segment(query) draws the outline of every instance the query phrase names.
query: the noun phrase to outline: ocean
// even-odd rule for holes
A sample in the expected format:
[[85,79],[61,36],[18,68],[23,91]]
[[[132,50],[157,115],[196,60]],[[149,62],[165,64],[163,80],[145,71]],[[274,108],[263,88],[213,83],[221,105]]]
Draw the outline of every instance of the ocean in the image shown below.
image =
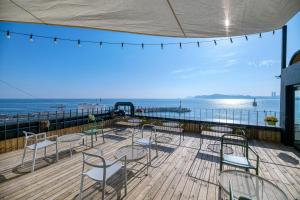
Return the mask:
[[77,109],[80,104],[97,104],[100,106],[113,106],[117,102],[121,101],[132,102],[135,106],[150,107],[179,107],[181,102],[181,107],[190,108],[191,110],[208,109],[234,109],[254,111],[264,112],[265,111],[280,112],[280,102],[278,98],[270,99],[272,98],[260,99],[256,99],[257,103],[257,107],[252,107],[253,99],[211,99],[192,98],[188,99],[0,99],[0,114],[22,114],[34,112],[41,112],[56,111],[60,105],[64,105],[64,110]]

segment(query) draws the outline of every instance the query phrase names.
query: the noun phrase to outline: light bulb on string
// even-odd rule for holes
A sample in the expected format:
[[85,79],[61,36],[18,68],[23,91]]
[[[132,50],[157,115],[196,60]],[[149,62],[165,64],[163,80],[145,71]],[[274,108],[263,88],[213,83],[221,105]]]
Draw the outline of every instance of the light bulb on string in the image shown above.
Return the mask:
[[57,44],[58,42],[58,40],[55,36],[53,40],[54,44]]
[[100,41],[99,43],[100,49],[102,46],[102,41]]
[[144,44],[142,42],[141,47],[143,50],[144,48]]
[[124,47],[124,43],[122,41],[121,45],[122,49]]
[[11,38],[10,31],[7,31],[6,34],[6,38],[9,39]]
[[32,42],[33,42],[33,36],[34,35],[30,34],[29,41]]
[[231,39],[230,37],[230,42],[233,43],[232,37]]
[[198,40],[197,42],[197,46],[200,47],[200,44]]
[[79,40],[77,40],[77,46],[80,47],[81,47],[81,41]]
[[273,35],[275,35],[275,30],[273,30]]
[[180,41],[179,46],[181,50],[182,48],[182,43]]
[[259,32],[259,37],[262,38],[262,34],[260,33]]
[[214,44],[217,45],[216,39],[215,41],[214,39]]
[[246,41],[248,41],[248,38],[246,34],[245,37]]
[[161,48],[163,51],[164,47],[164,44],[162,42],[161,44]]

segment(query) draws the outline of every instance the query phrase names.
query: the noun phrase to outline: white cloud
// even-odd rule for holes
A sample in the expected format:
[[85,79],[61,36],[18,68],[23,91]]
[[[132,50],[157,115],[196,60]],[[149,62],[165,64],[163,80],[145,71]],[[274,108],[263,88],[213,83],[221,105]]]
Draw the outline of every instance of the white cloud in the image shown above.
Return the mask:
[[258,67],[272,67],[278,64],[279,64],[279,60],[267,59],[259,61],[249,61],[248,64],[249,66]]

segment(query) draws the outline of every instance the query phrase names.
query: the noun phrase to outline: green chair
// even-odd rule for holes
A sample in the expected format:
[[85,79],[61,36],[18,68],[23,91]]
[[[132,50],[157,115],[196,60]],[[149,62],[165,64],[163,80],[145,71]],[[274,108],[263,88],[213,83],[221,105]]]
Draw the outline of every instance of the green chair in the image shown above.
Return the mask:
[[90,123],[85,125],[82,132],[86,136],[86,140],[87,140],[87,136],[91,136],[91,147],[95,146],[93,144],[93,136],[94,138],[94,135],[97,142],[97,138],[100,133],[102,136],[103,142],[105,142],[104,132],[103,127],[104,127],[103,124],[104,123],[102,119],[101,119],[100,123],[95,121],[96,122]]
[[[259,159],[259,157],[257,153],[248,145],[248,141],[247,139],[244,135],[228,134],[224,134],[221,138],[221,142],[220,161],[220,171],[224,170],[223,169],[224,164],[244,169],[247,171],[251,170],[249,169],[253,169],[256,171],[256,175],[258,175]],[[236,147],[232,149],[236,150],[240,149],[238,147],[240,147],[242,151],[240,152],[235,152],[238,154],[233,153],[232,155],[224,154],[223,151],[224,146],[226,146],[231,145],[232,147]],[[254,166],[250,161],[249,156],[249,155],[250,151],[251,152],[255,155],[256,159],[256,162]]]

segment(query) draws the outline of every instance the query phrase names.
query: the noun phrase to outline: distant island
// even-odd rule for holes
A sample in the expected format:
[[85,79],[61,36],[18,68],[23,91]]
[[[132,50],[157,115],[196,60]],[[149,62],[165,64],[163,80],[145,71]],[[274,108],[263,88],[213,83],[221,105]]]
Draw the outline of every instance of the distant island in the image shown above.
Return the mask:
[[259,96],[243,95],[233,95],[217,94],[213,94],[209,95],[200,95],[194,96],[194,98],[198,98],[211,99],[255,99],[253,98],[260,99],[277,99],[281,97],[279,96]]

